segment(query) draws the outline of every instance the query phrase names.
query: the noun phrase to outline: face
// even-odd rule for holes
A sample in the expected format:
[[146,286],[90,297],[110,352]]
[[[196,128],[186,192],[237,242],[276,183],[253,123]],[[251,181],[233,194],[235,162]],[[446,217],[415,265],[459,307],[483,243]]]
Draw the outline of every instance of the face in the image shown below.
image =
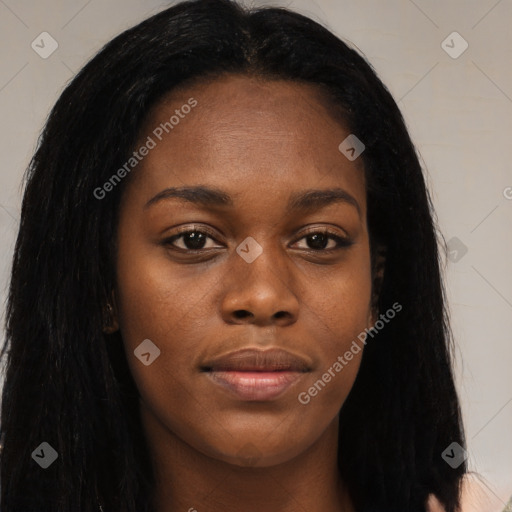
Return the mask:
[[[231,76],[173,93],[151,111],[137,147],[150,147],[132,171],[121,201],[118,235],[116,311],[129,365],[139,391],[143,416],[205,455],[233,464],[266,466],[287,461],[308,449],[333,425],[357,375],[363,347],[357,336],[372,325],[370,252],[366,218],[366,194],[362,159],[351,161],[337,148],[350,132],[332,117],[314,86],[281,81],[262,81],[242,76]],[[282,358],[270,356],[224,358],[241,349],[267,350],[280,349],[286,352]],[[133,352],[146,354],[141,361]]]

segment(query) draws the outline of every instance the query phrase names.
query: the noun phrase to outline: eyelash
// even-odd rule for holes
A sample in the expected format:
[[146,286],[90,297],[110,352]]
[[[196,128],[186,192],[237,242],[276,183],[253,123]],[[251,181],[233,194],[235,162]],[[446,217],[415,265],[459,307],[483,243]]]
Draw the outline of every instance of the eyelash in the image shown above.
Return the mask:
[[[335,240],[337,246],[330,249],[304,249],[308,251],[319,253],[330,254],[341,249],[351,246],[353,242],[347,238],[342,237],[335,233],[325,228],[321,229],[312,230],[306,233],[294,242],[295,243],[308,237],[318,234],[327,235],[329,239]],[[218,243],[213,233],[202,227],[200,228],[186,228],[174,235],[162,241],[165,246],[170,246],[172,250],[189,253],[196,254],[207,251],[210,249],[184,249],[174,246],[173,243],[177,240],[188,234],[195,233],[203,234]]]

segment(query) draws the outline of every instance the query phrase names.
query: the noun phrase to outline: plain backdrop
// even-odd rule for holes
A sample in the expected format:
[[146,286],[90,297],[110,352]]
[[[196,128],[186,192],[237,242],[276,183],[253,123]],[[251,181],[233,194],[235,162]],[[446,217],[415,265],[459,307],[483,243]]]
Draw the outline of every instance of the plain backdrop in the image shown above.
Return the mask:
[[[244,1],[245,5],[269,5],[289,7],[315,19],[360,50],[368,59],[398,102],[424,164],[440,227],[451,251],[445,265],[449,300],[456,343],[456,370],[467,435],[470,468],[484,476],[487,491],[499,511],[512,493],[512,173],[511,169],[512,117],[512,2],[508,0],[316,0],[278,1]],[[0,296],[3,315],[11,261],[20,212],[22,175],[36,147],[38,136],[50,109],[69,80],[111,37],[173,3],[151,0],[0,0]],[[59,45],[53,54],[43,59],[31,46],[46,31]]]

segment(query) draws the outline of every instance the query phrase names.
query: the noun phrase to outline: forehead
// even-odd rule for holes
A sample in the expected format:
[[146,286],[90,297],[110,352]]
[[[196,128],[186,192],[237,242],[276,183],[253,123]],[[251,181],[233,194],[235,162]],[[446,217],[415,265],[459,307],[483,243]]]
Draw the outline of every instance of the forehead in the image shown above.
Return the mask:
[[[189,184],[208,184],[232,191],[235,197],[256,188],[262,190],[267,183],[267,193],[271,190],[273,195],[289,192],[290,188],[318,188],[339,187],[348,188],[360,196],[364,194],[364,171],[361,158],[351,163],[337,147],[351,132],[340,119],[340,112],[334,112],[319,89],[313,85],[282,80],[267,80],[239,75],[228,75],[206,83],[200,83],[171,92],[152,108],[142,128],[139,144],[150,138],[156,143],[132,175],[140,190],[145,190],[146,194],[159,193],[159,188]],[[195,102],[193,109],[187,107]]]

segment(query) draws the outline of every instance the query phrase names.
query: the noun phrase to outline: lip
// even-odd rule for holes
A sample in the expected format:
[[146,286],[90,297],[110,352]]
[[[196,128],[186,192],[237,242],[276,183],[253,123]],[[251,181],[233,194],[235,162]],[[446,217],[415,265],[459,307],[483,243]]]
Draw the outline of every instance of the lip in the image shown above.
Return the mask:
[[240,399],[247,401],[269,401],[278,398],[296,382],[305,375],[304,373],[285,371],[265,372],[261,372],[213,371],[206,374],[212,381]]
[[247,401],[266,401],[276,399],[311,370],[307,361],[301,357],[281,349],[274,348],[265,350],[251,349],[245,349],[229,353],[212,360],[201,366],[201,371],[206,373],[212,382],[220,386],[238,398]]
[[308,362],[302,357],[282,349],[274,348],[264,350],[249,348],[234,351],[210,360],[200,367],[202,371],[243,371],[263,372],[286,371],[302,372],[311,371]]

